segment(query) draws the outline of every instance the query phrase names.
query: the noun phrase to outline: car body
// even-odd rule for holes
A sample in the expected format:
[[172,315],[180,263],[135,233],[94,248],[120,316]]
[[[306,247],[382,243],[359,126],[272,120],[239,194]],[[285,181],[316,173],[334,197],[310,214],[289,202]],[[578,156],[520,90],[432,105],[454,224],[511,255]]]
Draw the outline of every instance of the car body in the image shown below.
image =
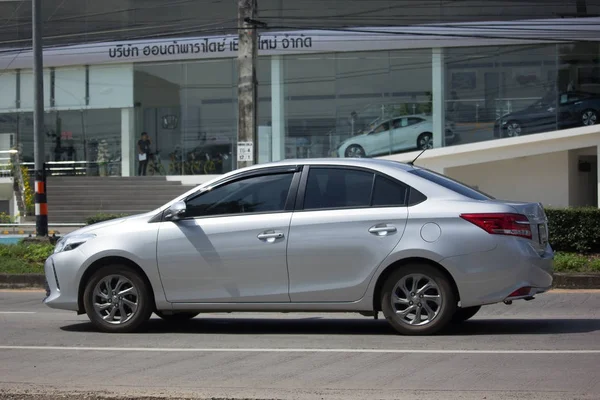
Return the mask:
[[527,134],[551,131],[582,126],[589,126],[600,122],[600,95],[596,94],[576,91],[563,92],[556,97],[552,94],[546,96],[522,110],[506,114],[494,122],[494,137],[513,137]]
[[[398,332],[406,334],[427,334],[439,331],[453,319],[467,319],[483,305],[525,298],[547,291],[552,285],[553,252],[547,240],[547,219],[540,203],[502,202],[442,175],[412,165],[386,160],[348,158],[280,161],[237,170],[199,186],[152,212],[95,224],[61,237],[54,253],[44,264],[48,288],[44,303],[50,307],[86,313],[99,329],[113,333],[135,330],[154,312],[165,319],[190,318],[201,312],[270,311],[355,312],[373,316],[382,311]],[[424,312],[402,315],[393,307],[418,307],[429,307],[430,322],[423,322]]]
[[[352,137],[342,142],[335,151],[336,157],[370,157],[416,149],[433,149],[433,125],[431,115],[409,115],[394,118],[381,122],[364,133]],[[453,144],[458,140],[458,136],[455,132],[454,122],[448,122],[446,125],[445,144]]]

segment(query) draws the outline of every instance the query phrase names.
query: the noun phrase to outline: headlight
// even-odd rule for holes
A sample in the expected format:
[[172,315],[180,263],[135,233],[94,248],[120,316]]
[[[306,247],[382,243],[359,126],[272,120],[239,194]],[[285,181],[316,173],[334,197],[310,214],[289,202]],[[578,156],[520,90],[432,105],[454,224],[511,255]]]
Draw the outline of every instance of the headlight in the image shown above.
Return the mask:
[[55,254],[61,252],[73,250],[96,236],[97,235],[91,234],[82,234],[80,235],[75,235],[60,239],[57,244],[54,251]]

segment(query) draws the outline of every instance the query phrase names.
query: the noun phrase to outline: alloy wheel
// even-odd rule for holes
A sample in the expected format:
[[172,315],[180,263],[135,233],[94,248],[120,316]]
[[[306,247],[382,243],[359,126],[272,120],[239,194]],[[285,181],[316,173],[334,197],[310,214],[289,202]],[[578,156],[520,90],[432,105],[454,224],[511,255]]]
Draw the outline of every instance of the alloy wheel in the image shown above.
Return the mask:
[[359,146],[355,145],[348,147],[346,151],[346,157],[353,158],[364,158],[365,156],[365,152],[363,148]]
[[409,274],[399,280],[392,291],[391,302],[392,309],[396,314],[401,322],[411,326],[421,326],[431,323],[438,315],[442,309],[443,299],[441,290],[435,281],[431,278],[422,274]]
[[132,319],[136,314],[138,310],[140,298],[137,289],[131,280],[121,275],[109,275],[99,281],[96,285],[93,292],[93,305],[95,313],[106,322],[110,324],[117,325],[123,324]]
[[583,113],[582,118],[582,122],[584,126],[588,126],[595,125],[598,121],[598,116],[596,112],[592,110],[588,110]]
[[521,125],[519,123],[515,122],[510,122],[509,124],[508,122],[506,129],[508,138],[509,137],[516,137],[521,135],[522,131]]
[[424,150],[433,148],[433,138],[432,136],[428,134],[424,134],[419,137],[418,141],[418,145],[419,149]]

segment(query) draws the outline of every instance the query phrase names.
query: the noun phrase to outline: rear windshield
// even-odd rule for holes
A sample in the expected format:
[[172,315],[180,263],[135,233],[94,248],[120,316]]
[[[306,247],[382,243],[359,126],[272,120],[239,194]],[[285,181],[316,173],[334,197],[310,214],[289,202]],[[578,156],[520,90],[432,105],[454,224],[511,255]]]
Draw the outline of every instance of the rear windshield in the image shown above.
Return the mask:
[[462,183],[447,177],[425,169],[413,169],[406,172],[408,172],[418,176],[464,196],[476,200],[490,200],[494,199],[492,196],[477,190]]

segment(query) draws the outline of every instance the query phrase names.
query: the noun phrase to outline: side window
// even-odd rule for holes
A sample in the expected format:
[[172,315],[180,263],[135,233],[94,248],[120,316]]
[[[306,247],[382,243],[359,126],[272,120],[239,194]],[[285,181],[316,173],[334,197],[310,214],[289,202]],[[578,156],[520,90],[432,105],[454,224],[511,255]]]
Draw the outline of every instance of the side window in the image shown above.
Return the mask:
[[308,210],[315,209],[346,208],[368,207],[370,204],[374,174],[369,172],[339,168],[310,168],[306,189],[304,204],[304,209]]
[[284,210],[288,194],[293,177],[293,172],[284,174],[266,175],[246,178],[220,186],[208,192],[203,193],[187,201],[187,209],[186,216],[191,217],[238,214],[245,213],[276,212]]
[[412,118],[408,118],[408,123],[409,127],[411,125],[419,124],[417,123],[423,122],[423,119],[416,117],[410,117]]
[[372,206],[376,207],[389,206],[405,206],[408,189],[408,187],[400,183],[378,175],[376,178],[373,193]]
[[390,127],[390,123],[389,122],[385,122],[377,127],[373,132],[375,134],[387,131],[389,131]]

